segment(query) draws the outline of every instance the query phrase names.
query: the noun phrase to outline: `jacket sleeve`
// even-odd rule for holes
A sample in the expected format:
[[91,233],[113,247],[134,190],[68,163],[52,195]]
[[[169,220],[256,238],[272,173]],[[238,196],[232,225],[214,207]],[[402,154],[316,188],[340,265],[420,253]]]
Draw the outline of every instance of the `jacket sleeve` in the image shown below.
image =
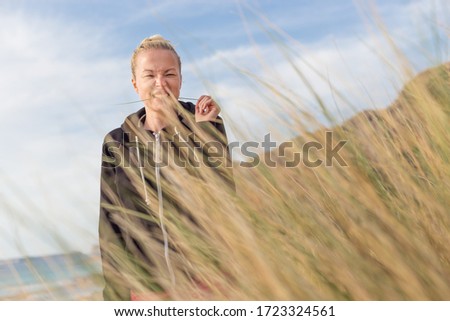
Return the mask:
[[[233,174],[233,166],[230,149],[229,148],[228,139],[225,127],[222,119],[219,115],[215,121],[198,123],[200,129],[206,133],[216,141],[219,142],[222,150],[219,154],[225,156],[220,158],[222,158],[222,162],[221,166],[217,167],[217,172],[223,179],[227,186],[236,192],[236,187]],[[205,155],[206,157],[210,157],[212,155]],[[207,154],[207,150],[204,152]]]
[[[233,164],[226,131],[223,120],[219,115],[215,121],[203,122],[196,123],[196,127],[202,132],[205,133],[215,141],[220,143],[222,153],[218,153],[224,156],[222,160],[221,166],[215,167],[217,169],[217,173],[221,176],[227,186],[231,188],[236,193],[236,187],[233,172]],[[195,105],[189,102],[181,102],[182,106],[193,115],[195,115]],[[211,155],[203,155],[208,157]]]
[[125,244],[120,226],[114,221],[114,217],[120,213],[120,203],[115,182],[116,172],[115,162],[117,161],[111,151],[114,148],[118,148],[119,143],[109,140],[107,135],[103,144],[102,153],[102,158],[100,192],[99,238],[100,249],[102,264],[104,283],[103,296],[104,300],[129,300],[130,292],[121,273],[122,269],[120,268],[127,256],[125,246]]

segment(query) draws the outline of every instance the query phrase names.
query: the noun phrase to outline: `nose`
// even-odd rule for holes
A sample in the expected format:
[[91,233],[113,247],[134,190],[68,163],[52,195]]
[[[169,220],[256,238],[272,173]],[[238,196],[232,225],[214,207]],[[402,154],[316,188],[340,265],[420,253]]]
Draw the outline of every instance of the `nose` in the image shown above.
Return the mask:
[[155,78],[155,86],[159,87],[163,87],[165,84],[165,80],[163,75],[157,75]]

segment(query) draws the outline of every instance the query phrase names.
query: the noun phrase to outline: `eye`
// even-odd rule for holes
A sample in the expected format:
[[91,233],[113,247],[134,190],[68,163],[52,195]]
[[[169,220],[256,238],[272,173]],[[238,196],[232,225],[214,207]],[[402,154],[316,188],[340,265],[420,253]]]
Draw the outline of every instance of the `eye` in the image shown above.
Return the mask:
[[143,76],[146,78],[154,78],[154,75],[148,74]]

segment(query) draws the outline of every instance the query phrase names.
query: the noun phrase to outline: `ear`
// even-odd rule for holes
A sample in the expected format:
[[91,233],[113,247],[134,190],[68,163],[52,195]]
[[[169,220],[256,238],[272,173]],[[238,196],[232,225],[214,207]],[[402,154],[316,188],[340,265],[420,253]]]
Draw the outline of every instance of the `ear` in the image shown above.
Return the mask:
[[139,94],[138,88],[137,85],[136,80],[137,79],[133,78],[131,80],[133,87],[137,94]]
[[182,75],[180,72],[180,90],[182,86]]

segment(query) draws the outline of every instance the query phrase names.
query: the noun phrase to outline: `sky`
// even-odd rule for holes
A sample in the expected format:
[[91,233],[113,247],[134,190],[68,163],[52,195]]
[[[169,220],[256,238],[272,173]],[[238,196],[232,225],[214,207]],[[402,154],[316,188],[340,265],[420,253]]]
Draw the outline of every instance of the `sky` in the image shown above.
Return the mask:
[[[308,85],[312,86],[340,122],[359,110],[385,107],[394,100],[405,81],[415,73],[449,60],[449,37],[450,3],[445,0],[314,1],[310,0],[251,0],[221,1],[215,0],[131,1],[109,0],[1,0],[0,5],[0,134],[4,141],[0,162],[0,259],[55,254],[70,250],[88,253],[97,245],[101,148],[104,135],[122,123],[125,117],[141,107],[140,103],[121,105],[138,99],[130,83],[130,55],[143,38],[160,33],[175,45],[183,62],[183,80],[181,96],[194,98],[209,93],[220,103],[231,141],[254,140],[260,141],[265,133],[272,132],[281,140],[296,135],[282,125],[290,117],[281,105],[258,81],[262,81],[285,93],[327,126],[327,120],[315,102]],[[302,82],[293,65],[299,68],[308,82]],[[387,39],[393,39],[398,51],[394,50]],[[383,27],[391,38],[383,37]]]

